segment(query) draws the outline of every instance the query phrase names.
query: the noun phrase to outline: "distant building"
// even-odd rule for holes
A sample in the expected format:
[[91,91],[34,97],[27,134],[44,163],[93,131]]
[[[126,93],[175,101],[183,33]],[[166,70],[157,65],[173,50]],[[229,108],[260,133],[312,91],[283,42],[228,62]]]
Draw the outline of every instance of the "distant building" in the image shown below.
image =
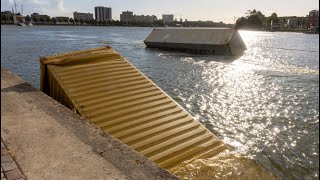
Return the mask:
[[280,30],[303,30],[307,28],[307,21],[308,17],[300,16],[301,17],[295,16],[281,16],[283,17],[278,17],[279,21],[278,23],[273,23],[273,30],[277,31]]
[[124,10],[121,15],[120,13],[120,21],[126,23],[127,24],[133,22],[134,18],[133,20],[133,12],[127,11],[125,12]]
[[126,12],[122,12],[122,14],[120,14],[120,21],[126,23],[126,24],[130,24],[134,22],[147,23],[152,23],[156,21],[157,21],[157,17],[154,15],[149,16],[151,15],[133,15],[133,12],[127,11]]
[[154,23],[152,22],[157,21],[157,17],[154,15],[150,16],[148,15],[144,16],[146,15],[134,15],[133,18],[135,22],[151,23]]
[[65,21],[69,21],[69,19],[71,18],[62,16],[58,16],[54,18]]
[[317,10],[313,10],[309,12],[309,14],[307,22],[307,27],[313,29],[311,28],[319,27],[319,11]]
[[168,23],[173,22],[174,18],[174,15],[170,14],[163,14],[162,16],[162,20],[166,23]]
[[69,19],[69,17],[57,16],[59,17],[55,17],[56,21],[57,21],[56,24],[69,24],[70,17]]
[[95,18],[97,22],[101,22],[105,21],[112,20],[112,11],[111,7],[107,7],[97,6],[99,7],[95,7]]
[[32,15],[31,13],[31,18],[35,17],[39,19],[42,18],[47,19],[51,17],[47,15],[41,15],[38,13],[33,13]]
[[76,19],[80,21],[81,20],[85,21],[89,20],[93,20],[93,14],[89,13],[83,13],[75,11],[73,14],[74,19],[76,20]]
[[50,16],[46,15],[41,15],[38,13],[35,13],[31,14],[31,20],[33,21],[37,21],[37,23],[45,23],[46,20],[47,22],[50,18]]
[[304,27],[305,22],[304,17],[290,16],[286,16],[282,17],[279,17],[281,25],[282,28],[287,29],[303,29]]

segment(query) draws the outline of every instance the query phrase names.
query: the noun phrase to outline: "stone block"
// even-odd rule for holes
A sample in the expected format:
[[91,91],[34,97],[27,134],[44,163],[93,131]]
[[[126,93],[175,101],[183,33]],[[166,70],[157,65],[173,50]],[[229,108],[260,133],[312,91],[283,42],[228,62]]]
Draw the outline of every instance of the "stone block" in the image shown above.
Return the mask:
[[10,171],[4,172],[4,173],[7,179],[8,180],[16,180],[20,178],[23,178],[19,170],[17,169],[15,169]]
[[1,156],[1,163],[8,162],[9,162],[13,161],[12,157],[9,155],[3,155],[5,156]]
[[1,149],[1,156],[6,155],[10,154],[9,153],[6,149]]
[[12,162],[7,162],[1,163],[1,165],[3,169],[4,172],[13,170],[18,168],[16,164],[15,165],[14,161],[10,161]]

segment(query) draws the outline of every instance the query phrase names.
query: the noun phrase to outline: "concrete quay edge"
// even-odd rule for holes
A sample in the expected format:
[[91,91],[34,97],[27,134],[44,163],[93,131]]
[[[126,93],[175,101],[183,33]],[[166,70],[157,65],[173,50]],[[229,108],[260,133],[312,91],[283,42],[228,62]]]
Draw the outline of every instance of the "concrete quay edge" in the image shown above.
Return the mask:
[[[5,68],[1,67],[1,80],[4,80],[8,82],[14,82],[12,86],[8,87],[13,91],[20,93],[24,93],[30,99],[29,103],[45,112],[47,114],[54,118],[57,122],[70,131],[82,141],[88,145],[105,159],[110,162],[131,179],[170,179],[178,179],[178,178],[156,164],[130,148],[126,145],[121,143],[120,141],[96,127],[96,126],[80,116],[45,94],[38,90],[15,75]],[[3,88],[1,86],[1,96],[5,96],[5,92],[3,92]],[[4,133],[1,127],[1,136]],[[5,115],[5,112],[0,113]]]

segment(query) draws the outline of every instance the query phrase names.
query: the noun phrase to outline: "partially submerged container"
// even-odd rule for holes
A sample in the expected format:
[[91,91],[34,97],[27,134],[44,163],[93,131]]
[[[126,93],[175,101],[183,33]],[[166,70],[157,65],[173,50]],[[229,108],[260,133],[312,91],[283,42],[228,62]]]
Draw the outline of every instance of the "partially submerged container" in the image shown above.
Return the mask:
[[186,50],[194,52],[201,52],[217,54],[221,55],[238,56],[242,55],[246,49],[245,43],[243,41],[237,29],[231,28],[159,28],[153,30],[144,42],[148,48],[174,49],[177,50]]
[[205,158],[213,156],[228,148],[225,144],[195,119],[147,77],[131,64],[126,59],[109,47],[101,47],[97,48],[63,54],[55,56],[50,56],[41,58],[41,90],[61,103],[73,110],[105,131],[156,163],[160,166],[168,170],[177,166],[182,162],[198,158]]

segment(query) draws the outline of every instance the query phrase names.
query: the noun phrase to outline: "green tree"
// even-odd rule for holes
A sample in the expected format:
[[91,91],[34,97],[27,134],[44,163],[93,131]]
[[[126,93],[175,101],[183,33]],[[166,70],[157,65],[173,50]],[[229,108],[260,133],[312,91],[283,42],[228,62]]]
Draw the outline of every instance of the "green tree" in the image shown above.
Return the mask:
[[28,14],[25,18],[25,21],[30,22],[31,20],[31,18]]
[[247,10],[246,15],[247,15],[246,18],[247,18],[253,15],[256,15],[257,13],[256,9],[251,10],[253,11],[249,10]]
[[164,24],[163,20],[158,20],[154,23],[158,26],[164,26]]
[[270,17],[268,19],[268,23],[272,23],[270,22],[273,21],[273,23],[279,23],[280,22],[278,17],[276,13],[272,13]]
[[247,23],[250,27],[255,28],[263,27],[263,23],[264,23],[262,18],[261,18],[256,14],[254,15],[252,15],[247,18]]
[[236,27],[239,28],[243,28],[258,29],[262,29],[264,27],[265,21],[265,15],[264,15],[259,11],[258,11],[255,9],[251,10],[248,10],[245,14],[247,15],[244,17],[238,18],[236,22]]
[[1,20],[8,21],[9,19],[10,18],[6,15],[1,14]]
[[8,16],[8,20],[14,21],[13,20],[13,14],[9,14]]
[[41,23],[45,22],[45,18],[41,16],[40,18],[40,22],[43,22]]
[[93,25],[95,24],[93,19],[89,19],[88,22],[88,24]]
[[46,16],[45,19],[46,22],[50,22],[52,19],[51,20],[50,16]]
[[51,17],[51,21],[55,24],[57,22],[57,18],[53,17],[52,19]]
[[118,20],[112,22],[117,26],[118,26],[122,25],[120,21]]
[[74,19],[72,18],[70,18],[69,21],[73,24],[74,23]]
[[54,24],[57,22],[57,19],[54,17],[51,19]]
[[38,17],[36,16],[32,16],[32,21],[36,23],[37,22],[39,21]]
[[237,19],[236,23],[236,27],[239,28],[241,28],[246,27],[247,23],[247,19],[244,17],[240,17],[242,18]]

